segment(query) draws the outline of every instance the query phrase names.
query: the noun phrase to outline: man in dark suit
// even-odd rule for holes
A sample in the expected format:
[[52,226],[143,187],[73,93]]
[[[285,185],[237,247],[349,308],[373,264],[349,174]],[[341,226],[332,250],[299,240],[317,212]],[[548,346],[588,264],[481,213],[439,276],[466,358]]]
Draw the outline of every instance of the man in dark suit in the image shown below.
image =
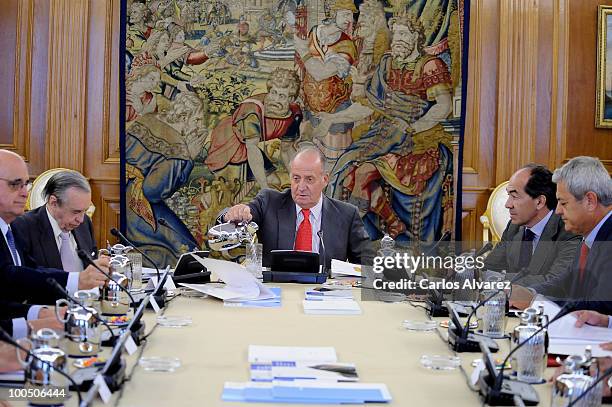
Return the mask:
[[97,252],[92,223],[86,213],[91,203],[91,190],[88,182],[83,175],[75,171],[67,170],[55,174],[49,179],[43,191],[46,204],[16,218],[11,225],[17,244],[24,255],[24,264],[28,266],[53,268],[62,269],[66,271],[81,271],[85,268],[83,261],[78,254],[79,248],[95,257]]
[[511,303],[520,308],[527,306],[537,292],[560,302],[572,302],[575,309],[592,310],[608,315],[612,314],[612,279],[609,272],[612,264],[612,179],[603,165],[598,159],[591,157],[576,157],[554,172],[553,180],[557,185],[557,195],[558,203],[556,212],[564,221],[566,230],[581,235],[583,239],[572,266],[555,278],[533,286],[531,291],[519,286],[513,288]]
[[263,246],[264,255],[263,264],[267,266],[271,261],[270,251],[278,249],[311,251],[321,253],[320,262],[325,258],[328,267],[332,259],[347,260],[353,263],[371,265],[372,257],[369,251],[370,242],[357,209],[352,205],[325,196],[322,192],[328,182],[328,175],[325,171],[325,160],[320,151],[314,148],[308,148],[302,150],[295,156],[290,165],[291,189],[281,192],[265,189],[260,191],[254,200],[247,205],[241,204],[230,207],[223,215],[225,221],[253,221],[259,225],[258,237]]
[[[7,303],[1,318],[10,318],[12,333],[15,337],[25,336],[27,327],[25,317],[29,320],[49,320],[49,327],[55,328],[53,321],[57,322],[50,310],[37,306],[23,308],[15,314],[10,314],[16,309],[10,303],[51,304],[59,297],[48,285],[47,280],[50,276],[72,293],[78,289],[90,289],[101,285],[105,282],[106,278],[94,268],[90,266],[82,272],[67,273],[61,270],[45,268],[36,268],[22,267],[25,256],[17,244],[10,224],[23,212],[30,184],[27,167],[21,156],[6,150],[0,150],[0,234],[0,298]],[[97,260],[99,267],[108,269],[108,258]]]
[[509,211],[511,219],[502,235],[501,240],[485,260],[485,269],[498,271],[506,270],[510,278],[524,268],[527,269],[525,276],[518,280],[517,284],[528,286],[549,280],[563,273],[572,263],[580,242],[580,237],[564,230],[564,224],[561,218],[553,213],[557,204],[556,193],[556,185],[552,181],[552,174],[545,166],[531,164],[522,168],[512,175],[506,188],[508,196],[505,206]]

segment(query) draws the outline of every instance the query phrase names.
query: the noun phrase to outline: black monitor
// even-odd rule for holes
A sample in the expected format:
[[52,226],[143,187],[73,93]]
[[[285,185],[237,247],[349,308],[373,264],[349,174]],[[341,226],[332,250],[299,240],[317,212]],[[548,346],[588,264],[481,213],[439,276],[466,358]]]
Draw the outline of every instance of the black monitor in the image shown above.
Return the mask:
[[173,279],[176,282],[197,284],[200,283],[206,283],[210,282],[210,272],[192,255],[196,255],[201,258],[209,257],[209,251],[195,251],[193,252],[185,253],[181,255],[175,267]]
[[274,272],[314,273],[319,273],[320,269],[319,264],[319,253],[291,250],[273,250],[271,253],[271,257],[270,270]]

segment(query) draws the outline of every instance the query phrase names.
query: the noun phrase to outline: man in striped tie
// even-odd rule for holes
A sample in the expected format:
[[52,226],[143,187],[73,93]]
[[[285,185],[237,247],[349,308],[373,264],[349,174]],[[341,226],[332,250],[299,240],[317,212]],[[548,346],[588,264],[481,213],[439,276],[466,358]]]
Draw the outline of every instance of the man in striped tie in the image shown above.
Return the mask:
[[280,192],[268,189],[262,189],[252,202],[247,205],[239,204],[221,212],[219,218],[228,222],[253,221],[259,225],[258,237],[264,248],[263,265],[268,266],[271,260],[270,251],[275,250],[300,250],[320,253],[320,263],[325,260],[328,267],[332,259],[345,260],[359,264],[372,264],[372,256],[368,237],[356,206],[327,197],[322,192],[327,185],[329,177],[325,170],[325,158],[317,148],[309,147],[298,152],[290,164],[291,189]]

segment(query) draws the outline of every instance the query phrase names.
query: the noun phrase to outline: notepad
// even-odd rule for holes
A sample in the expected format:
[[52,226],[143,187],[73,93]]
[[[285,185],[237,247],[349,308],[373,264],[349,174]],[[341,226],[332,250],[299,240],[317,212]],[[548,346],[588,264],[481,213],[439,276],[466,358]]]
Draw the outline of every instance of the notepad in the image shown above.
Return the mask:
[[303,300],[304,314],[325,315],[357,315],[362,313],[361,309],[358,303],[354,300],[340,299],[333,300],[328,300],[323,301]]

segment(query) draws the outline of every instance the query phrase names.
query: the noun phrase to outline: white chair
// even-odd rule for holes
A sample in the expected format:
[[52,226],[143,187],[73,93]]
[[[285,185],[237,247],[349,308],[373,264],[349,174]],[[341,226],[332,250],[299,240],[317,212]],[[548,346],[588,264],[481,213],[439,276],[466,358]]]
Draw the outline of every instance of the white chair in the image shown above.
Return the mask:
[[[47,183],[51,176],[59,172],[69,170],[65,168],[53,168],[42,173],[34,180],[26,202],[26,210],[32,210],[38,208],[46,203],[43,191]],[[92,202],[86,213],[91,219],[96,209]]]
[[[483,226],[483,242],[499,242],[502,234],[510,220],[509,212],[505,205],[508,198],[508,194],[506,188],[508,181],[505,181],[497,186],[491,194],[488,201],[487,208],[484,214],[479,218]],[[489,238],[489,232],[490,231],[491,235]]]

